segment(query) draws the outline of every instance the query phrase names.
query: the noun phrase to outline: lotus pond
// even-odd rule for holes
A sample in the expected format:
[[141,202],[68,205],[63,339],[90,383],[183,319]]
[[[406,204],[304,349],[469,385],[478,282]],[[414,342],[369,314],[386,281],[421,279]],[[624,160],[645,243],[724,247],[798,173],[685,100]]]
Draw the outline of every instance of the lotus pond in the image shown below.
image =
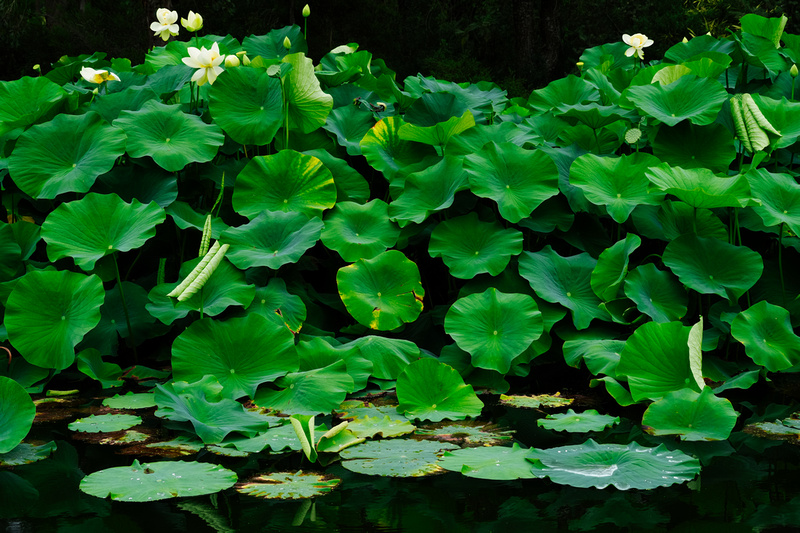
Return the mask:
[[[152,49],[142,65],[101,53],[63,58],[41,75],[0,83],[0,173],[5,219],[0,229],[0,516],[14,528],[140,531],[169,524],[174,530],[307,529],[410,531],[517,528],[695,530],[706,520],[719,527],[757,530],[799,523],[800,499],[796,489],[800,427],[800,302],[800,186],[794,159],[800,145],[800,104],[794,100],[800,37],[783,32],[787,20],[745,15],[737,32],[721,37],[706,35],[672,45],[661,60],[642,57],[647,38],[639,35],[584,51],[576,72],[520,99],[492,83],[461,84],[419,75],[400,80],[384,62],[351,42],[315,61],[306,57],[308,32],[297,25],[243,38],[201,34],[202,20],[191,14],[183,26],[195,35]],[[167,39],[178,32],[177,15],[160,9],[153,30]]]

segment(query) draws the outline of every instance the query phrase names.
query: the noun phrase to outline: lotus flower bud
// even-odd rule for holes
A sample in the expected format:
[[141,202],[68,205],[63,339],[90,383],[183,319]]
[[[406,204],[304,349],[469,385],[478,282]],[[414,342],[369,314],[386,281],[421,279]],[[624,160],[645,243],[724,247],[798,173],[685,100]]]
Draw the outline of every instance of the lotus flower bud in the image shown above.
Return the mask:
[[305,19],[306,18],[310,16],[310,8],[308,4],[306,4],[303,9],[302,11],[302,15]]
[[225,67],[237,67],[240,65],[240,61],[238,57],[235,55],[226,55],[225,58],[225,62],[224,60]]
[[288,50],[291,48],[292,44],[288,36],[284,38],[283,45],[286,50]]
[[246,54],[246,51],[240,51],[236,53],[236,54],[240,59],[243,65],[247,66],[250,64],[250,60]]
[[796,78],[798,75],[798,68],[796,64],[793,64],[791,68],[790,69],[790,75],[794,78]]

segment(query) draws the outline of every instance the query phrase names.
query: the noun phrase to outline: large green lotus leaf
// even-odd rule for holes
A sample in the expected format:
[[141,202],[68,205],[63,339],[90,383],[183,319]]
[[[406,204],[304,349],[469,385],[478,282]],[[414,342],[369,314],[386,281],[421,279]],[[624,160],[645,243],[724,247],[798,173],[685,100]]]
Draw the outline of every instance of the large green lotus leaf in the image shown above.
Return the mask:
[[[399,133],[401,139],[419,142],[435,146],[445,147],[453,136],[475,126],[475,121],[471,112],[467,109],[461,117],[452,117],[442,122],[429,126],[420,126],[416,124],[405,124],[400,128]],[[409,116],[414,108],[413,105],[405,117],[410,120]]]
[[774,148],[784,148],[794,144],[800,134],[800,103],[790,101],[785,98],[777,99],[770,98],[759,94],[754,94],[753,98],[764,116],[782,135],[774,141]]
[[[242,48],[247,51],[250,57],[260,56],[267,60],[272,59],[279,59],[288,54],[300,52],[304,53],[308,51],[307,43],[301,28],[297,25],[293,25],[269,31],[266,35],[251,35],[247,37],[242,41]],[[288,51],[284,46],[284,42],[287,37],[290,40],[291,46]]]
[[117,119],[122,111],[127,110],[134,111],[138,110],[147,102],[158,98],[159,96],[155,91],[148,87],[144,87],[140,86],[133,86],[121,91],[103,95],[103,98],[96,98],[90,103],[89,110],[101,115],[106,121],[110,123]]
[[[180,229],[194,228],[202,233],[208,213],[199,213],[193,209],[190,205],[182,201],[175,201],[166,208],[166,212]],[[210,234],[212,239],[218,239],[222,232],[230,228],[220,217],[212,217]]]
[[636,235],[631,233],[624,238],[602,252],[591,275],[591,286],[597,296],[605,302],[609,302],[617,298],[619,292],[627,276],[630,256],[641,244],[641,239]]
[[[145,305],[149,313],[168,326],[178,319],[185,317],[193,310],[198,312],[202,309],[205,316],[217,316],[231,306],[240,306],[246,309],[254,299],[255,287],[246,283],[244,274],[223,259],[201,290],[188,299],[180,302],[166,295],[179,285],[178,281],[158,285],[149,292],[148,297],[151,303]],[[199,262],[199,257],[181,264],[179,280],[183,280]]]
[[263,387],[257,391],[253,402],[260,407],[277,410],[287,414],[294,414],[315,415],[321,413],[328,413],[337,407],[345,398],[348,392],[353,390],[353,379],[347,372],[347,367],[344,359],[324,367],[300,372],[291,373],[277,380],[275,385],[283,390],[274,390]]
[[530,451],[514,443],[512,447],[494,446],[470,448],[445,452],[444,456],[439,462],[439,466],[446,470],[460,472],[466,476],[475,478],[497,480],[531,479],[538,477],[531,468],[531,463],[526,459]]
[[405,257],[402,252],[395,250],[388,250],[369,260],[360,259],[356,263],[340,268],[336,276],[339,295],[347,310],[360,324],[376,330],[392,330],[407,322],[415,321],[423,309],[422,301],[425,292],[421,284],[420,274],[416,264]]
[[28,362],[44,368],[65,369],[73,363],[75,356],[74,348],[89,331],[97,325],[101,318],[100,307],[105,299],[101,279],[95,275],[88,276],[66,271],[31,271],[18,280],[7,300],[4,321],[12,346],[21,353]]
[[258,156],[253,158],[238,175],[234,189],[232,200],[234,209],[240,214],[252,219],[266,210],[275,211],[292,211],[304,213],[310,217],[320,215],[323,210],[333,207],[336,200],[336,190],[332,174],[316,157],[304,155],[292,150],[281,150],[278,154],[267,156]]
[[354,472],[369,475],[377,475],[393,477],[419,477],[443,472],[442,467],[438,465],[439,458],[444,451],[458,449],[457,445],[446,443],[427,441],[420,441],[405,439],[386,439],[378,441],[372,441],[345,449],[340,454],[343,467]]
[[213,159],[224,140],[224,135],[218,125],[205,123],[200,117],[184,113],[179,105],[166,105],[151,99],[137,111],[124,111],[113,124],[123,129],[128,138],[126,150],[131,157],[143,157],[150,156],[159,166],[171,172],[181,170],[188,164],[194,162],[203,163]]
[[[486,144],[490,142],[502,143],[508,141],[521,146],[528,142],[535,144],[541,144],[541,136],[527,123],[519,124],[509,121],[487,125],[478,125],[468,129],[451,138],[447,148],[447,155],[456,156],[464,156],[478,151]],[[569,125],[564,122],[556,119],[550,115],[545,116],[562,123],[564,128]]]
[[71,431],[95,433],[106,432],[112,432],[125,430],[142,423],[141,417],[128,414],[106,414],[104,415],[91,415],[88,417],[78,419],[70,423],[68,427]]
[[[371,74],[370,64],[372,59],[372,54],[367,51],[356,51],[357,47],[344,45],[325,55],[316,69],[316,76],[329,88],[337,87],[348,82],[354,82],[365,76],[374,78]],[[346,86],[355,90],[362,88],[355,85],[350,84]],[[337,105],[337,101],[334,97],[334,106],[338,108],[341,104]]]
[[408,364],[420,358],[420,349],[411,341],[374,336],[364,336],[354,342],[362,356],[373,363],[373,376],[378,379],[395,380]]
[[89,348],[81,351],[76,357],[76,366],[79,371],[92,379],[97,380],[104,389],[121,386],[125,383],[120,379],[123,373],[122,368],[118,365],[114,363],[104,362],[99,350],[95,348]]
[[587,253],[563,258],[548,245],[538,253],[524,252],[519,261],[519,274],[526,279],[539,297],[551,303],[559,303],[572,311],[573,321],[577,329],[586,329],[593,319],[609,320],[609,316],[600,306],[601,301],[594,293],[591,286],[591,275],[598,262]]
[[464,168],[469,174],[470,189],[477,196],[491,199],[497,202],[501,216],[512,223],[516,223],[530,215],[533,210],[549,198],[558,194],[558,170],[552,159],[542,151],[533,151],[524,149],[512,143],[498,143],[490,142],[479,151],[464,158]]
[[462,167],[463,158],[446,155],[441,161],[423,170],[409,174],[406,178],[402,192],[389,206],[389,216],[403,228],[411,222],[418,224],[422,222],[433,212],[442,210],[451,206],[457,192],[468,188],[468,174]]
[[306,57],[303,52],[285,55],[281,61],[293,67],[283,79],[285,97],[288,107],[289,129],[293,128],[304,133],[309,133],[324,125],[333,105],[333,98],[329,95],[322,91],[315,73],[312,60]]
[[603,374],[615,376],[621,352],[625,345],[625,341],[605,338],[596,339],[592,338],[572,339],[565,341],[562,348],[565,361],[568,365],[579,368],[581,359],[585,363],[588,370],[594,375]]
[[476,395],[471,385],[466,385],[456,370],[449,366],[434,359],[426,358],[413,362],[402,371],[397,380],[397,394],[399,405],[398,410],[405,413],[407,417],[436,422],[446,419],[457,420],[479,416],[484,404]]
[[64,192],[87,192],[98,176],[112,169],[117,158],[125,152],[126,137],[122,129],[106,124],[96,112],[83,115],[72,115],[60,114],[49,122],[33,126],[20,136],[8,160],[8,170],[15,184],[25,193],[35,198],[51,199]]
[[624,348],[621,353],[617,371],[618,375],[627,377],[633,399],[638,402],[644,399],[657,399],[670,392],[689,387],[697,390],[697,385],[690,367],[690,358],[688,342],[690,329],[679,322],[658,323],[650,322],[638,327],[627,340]]
[[588,410],[578,413],[570,409],[565,413],[548,414],[546,418],[537,420],[537,425],[546,429],[558,431],[564,431],[572,433],[579,433],[603,431],[607,427],[620,423],[620,417],[614,417],[610,415],[601,415],[595,410]]
[[687,388],[669,393],[649,406],[643,416],[642,425],[647,433],[654,435],[679,435],[682,441],[696,441],[724,440],[728,438],[736,422],[737,414],[729,400],[715,396],[710,387],[704,387],[700,393]]
[[627,98],[640,110],[645,114],[672,126],[686,119],[697,125],[706,125],[714,122],[723,105],[728,99],[728,93],[718,81],[686,74],[673,83],[664,86],[659,83],[647,85],[632,86],[626,90]]
[[[450,119],[464,116],[468,109],[466,105],[457,98],[454,94],[436,91],[436,92],[426,92],[420,95],[414,102],[408,110],[404,117],[406,121],[419,127],[434,127],[438,124],[444,124]],[[406,133],[413,130],[406,129]]]
[[263,266],[276,270],[284,264],[297,262],[303,254],[315,244],[319,238],[324,224],[318,217],[309,218],[300,212],[264,211],[247,224],[227,230],[221,236],[222,241],[231,245],[226,257],[238,268],[245,269],[252,267]]
[[14,467],[37,462],[47,458],[56,450],[57,446],[53,440],[40,445],[34,445],[26,443],[21,443],[8,452],[0,454],[0,466]]
[[761,202],[761,206],[754,206],[754,210],[761,218],[767,227],[785,224],[796,235],[800,235],[800,186],[792,175],[777,173],[772,173],[762,168],[748,171],[746,177],[750,185],[752,196]]
[[754,14],[747,14],[742,17],[740,21],[742,31],[751,34],[760,36],[770,40],[775,48],[780,48],[780,43],[782,35],[788,19],[785,15],[774,18],[768,18]]
[[533,91],[528,100],[529,105],[537,111],[545,112],[555,108],[560,109],[588,102],[599,102],[601,97],[597,87],[585,80],[573,75],[568,76],[552,82],[542,89]]
[[736,316],[731,325],[731,335],[745,346],[745,353],[758,364],[763,366],[773,373],[790,368],[800,363],[800,337],[794,334],[789,313],[786,309],[769,303],[765,301],[760,301]]
[[481,293],[470,295],[459,299],[450,307],[445,318],[445,330],[461,349],[470,353],[473,367],[495,370],[503,374],[508,373],[513,360],[527,349],[543,332],[543,324],[542,315],[534,299],[530,296],[523,294],[506,294],[490,288]]
[[314,149],[303,152],[306,155],[317,157],[332,173],[336,187],[337,195],[337,201],[354,201],[358,203],[364,203],[368,201],[370,196],[369,184],[363,177],[344,160],[334,156],[322,149]]
[[12,379],[4,376],[0,376],[0,454],[4,454],[16,448],[27,435],[32,425],[36,410],[32,399],[22,386]]
[[67,92],[57,84],[42,76],[33,78],[26,76],[16,80],[0,82],[0,137],[17,128],[23,128],[35,123],[52,109],[67,96]]
[[696,209],[682,201],[665,199],[659,207],[653,206],[639,206],[632,214],[632,219],[640,235],[649,238],[670,241],[686,233],[694,233],[703,237],[710,237],[724,240],[728,239],[728,229],[717,215],[709,209],[702,208]]
[[325,227],[321,235],[322,242],[328,248],[336,251],[346,262],[354,262],[360,259],[370,259],[383,252],[388,248],[394,246],[400,233],[399,228],[389,220],[388,212],[389,208],[388,204],[379,199],[375,199],[363,205],[353,202],[338,202],[332,210],[325,216]]
[[722,53],[727,55],[734,50],[736,44],[726,39],[718,39],[710,35],[701,35],[692,38],[685,42],[679,42],[668,49],[664,57],[675,63],[681,63],[692,59],[699,56],[701,57],[710,52],[715,52]]
[[366,134],[376,123],[375,118],[373,114],[353,105],[337,107],[330,114],[323,128],[327,131],[335,135],[339,145],[345,148],[348,154],[352,156],[357,156],[361,155],[361,149],[360,142]]
[[650,168],[646,173],[651,182],[663,192],[674,195],[691,206],[697,208],[738,207],[743,207],[751,203],[751,194],[749,185],[743,174],[736,177],[718,177],[710,170],[704,168],[690,169],[684,169],[680,167],[672,167],[664,163],[658,166]]
[[293,335],[288,329],[268,320],[259,314],[250,314],[241,318],[234,318],[221,322],[207,318],[194,322],[175,339],[172,346],[172,366],[174,378],[180,381],[195,382],[207,375],[213,375],[223,387],[222,395],[235,399],[244,396],[254,397],[257,386],[298,370],[299,363],[295,349]]
[[117,501],[132,502],[144,502],[179,497],[188,497],[216,493],[231,487],[238,479],[236,473],[221,466],[208,463],[173,461],[163,461],[140,464],[136,458],[130,467],[114,467],[98,471],[83,478],[80,483],[81,491],[100,498],[110,498]]
[[209,375],[199,381],[191,383],[178,381],[156,386],[155,393],[155,400],[158,406],[156,416],[179,422],[191,422],[197,435],[207,444],[219,443],[230,433],[235,431],[251,437],[268,429],[269,421],[260,415],[246,410],[242,404],[222,395],[223,387],[214,377]]
[[436,151],[432,146],[410,141],[403,140],[399,135],[399,130],[405,123],[400,116],[391,116],[383,119],[376,123],[362,139],[360,144],[362,153],[371,167],[382,173],[390,183],[403,174],[421,170],[429,166],[423,163],[428,159],[436,157]]
[[[589,104],[577,104],[569,106],[561,106],[560,110],[555,113],[560,117],[567,117],[574,119],[589,127],[596,130],[609,125],[619,120],[636,120],[637,118],[635,114],[616,105],[604,106],[593,103]],[[575,120],[570,120],[572,124]]]
[[97,260],[116,251],[124,252],[140,247],[149,239],[155,236],[155,227],[166,219],[165,211],[154,202],[144,205],[134,199],[131,204],[126,203],[116,194],[105,195],[90,193],[80,200],[63,203],[50,213],[42,225],[42,237],[47,243],[48,258],[53,262],[65,257],[72,257],[76,265],[88,272],[93,269]]
[[270,279],[267,286],[257,288],[252,303],[247,309],[247,313],[257,313],[274,322],[285,325],[294,333],[298,332],[306,318],[306,309],[305,305],[300,297],[289,292],[283,279],[275,277]]
[[209,92],[209,110],[216,124],[235,141],[241,144],[266,145],[272,141],[283,120],[283,102],[280,80],[269,76],[263,70],[252,68],[230,68],[220,75]]
[[642,204],[658,205],[665,195],[659,191],[648,191],[649,181],[644,173],[649,167],[659,165],[659,160],[649,154],[639,153],[617,157],[601,157],[590,153],[577,158],[569,168],[569,183],[582,190],[587,199],[593,204],[605,207],[611,217],[619,224],[624,223],[635,207]]
[[343,360],[345,363],[347,372],[353,380],[352,389],[347,391],[349,393],[367,388],[369,378],[372,374],[373,365],[371,361],[362,356],[355,342],[338,345],[334,339],[319,337],[311,337],[298,343],[297,348],[300,364],[299,370],[304,371],[322,368]]
[[166,208],[175,202],[178,196],[178,184],[176,174],[168,172],[153,164],[140,165],[135,163],[148,163],[143,160],[137,160],[136,162],[125,166],[117,166],[109,172],[100,176],[92,188],[92,192],[107,194],[115,193],[128,203],[135,199],[144,204],[155,202],[162,208]]
[[494,277],[504,270],[513,255],[517,255],[523,251],[523,234],[518,230],[510,228],[504,229],[498,222],[481,222],[475,212],[442,222],[435,227],[430,237],[429,250],[431,257],[441,257],[453,277],[464,279],[471,279],[481,273],[488,273]]
[[726,172],[736,155],[733,135],[724,125],[716,123],[705,126],[697,126],[688,122],[684,122],[672,127],[662,126],[651,143],[654,155],[671,166],[686,168],[706,168],[714,172]]
[[341,480],[314,473],[304,473],[300,471],[295,473],[283,472],[277,472],[259,475],[245,482],[237,484],[236,490],[240,493],[259,498],[268,499],[288,500],[310,498],[325,495],[334,489],[340,484]]
[[655,322],[667,322],[680,320],[687,313],[687,291],[679,281],[670,272],[657,269],[652,263],[638,266],[626,276],[624,288],[625,296],[634,301],[639,311],[650,316]]
[[735,246],[713,238],[698,237],[692,234],[686,234],[670,242],[667,246],[662,257],[663,261],[681,281],[686,286],[702,294],[717,294],[735,302],[760,279],[763,269],[763,262],[760,254],[744,246]]
[[547,476],[555,483],[577,487],[593,487],[601,489],[611,485],[620,490],[639,489],[651,489],[692,480],[700,471],[700,461],[678,450],[670,450],[662,444],[657,447],[644,447],[634,442],[627,445],[615,444],[599,444],[590,439],[583,444],[546,449],[530,449],[529,460],[534,462],[534,470],[537,476]]
[[[499,115],[508,105],[507,93],[492,82],[482,81],[472,84],[460,84],[448,81],[438,80],[432,77],[425,77],[418,75],[414,77],[409,77],[404,80],[405,89],[415,97],[423,97],[426,92],[451,94],[475,115],[477,122],[486,122],[493,116]],[[461,116],[461,112],[456,112],[451,116]]]

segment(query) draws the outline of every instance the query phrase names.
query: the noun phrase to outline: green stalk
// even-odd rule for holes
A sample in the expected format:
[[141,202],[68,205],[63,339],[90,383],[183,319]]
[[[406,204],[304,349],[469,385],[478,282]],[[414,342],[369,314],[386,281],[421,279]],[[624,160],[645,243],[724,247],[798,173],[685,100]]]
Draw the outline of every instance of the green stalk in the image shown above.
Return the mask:
[[281,79],[282,94],[283,98],[284,108],[284,120],[285,140],[285,144],[284,149],[289,149],[289,127],[288,123],[289,119],[288,108],[288,102],[285,89],[285,84],[284,79]]
[[779,275],[782,292],[782,296],[785,304],[785,288],[783,271],[782,264],[782,242],[784,223],[782,221],[779,227],[778,250],[778,261]]
[[115,250],[112,254],[114,263],[116,276],[124,311],[127,326],[129,333],[129,338],[134,354],[134,361],[138,362],[138,356],[134,333],[132,328],[125,296],[117,260],[117,254]]

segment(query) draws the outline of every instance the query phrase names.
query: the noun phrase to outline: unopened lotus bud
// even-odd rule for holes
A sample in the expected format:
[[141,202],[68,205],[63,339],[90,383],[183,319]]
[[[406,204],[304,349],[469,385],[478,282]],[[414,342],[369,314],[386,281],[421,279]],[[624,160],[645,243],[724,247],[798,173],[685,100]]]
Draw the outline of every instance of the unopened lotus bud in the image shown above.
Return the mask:
[[250,60],[246,54],[246,51],[241,51],[236,53],[236,54],[240,59],[242,64],[246,66],[250,65]]
[[798,68],[796,64],[793,64],[791,68],[790,69],[790,75],[794,78],[796,78],[798,75]]
[[305,19],[306,18],[310,16],[310,8],[308,4],[306,4],[303,9],[302,11],[302,15]]
[[291,48],[292,44],[288,36],[284,38],[283,45],[286,50],[288,50]]
[[683,37],[682,42],[684,43],[688,43],[688,39],[685,37]]
[[224,63],[226,67],[237,67],[241,64],[239,58],[235,55],[226,55]]

